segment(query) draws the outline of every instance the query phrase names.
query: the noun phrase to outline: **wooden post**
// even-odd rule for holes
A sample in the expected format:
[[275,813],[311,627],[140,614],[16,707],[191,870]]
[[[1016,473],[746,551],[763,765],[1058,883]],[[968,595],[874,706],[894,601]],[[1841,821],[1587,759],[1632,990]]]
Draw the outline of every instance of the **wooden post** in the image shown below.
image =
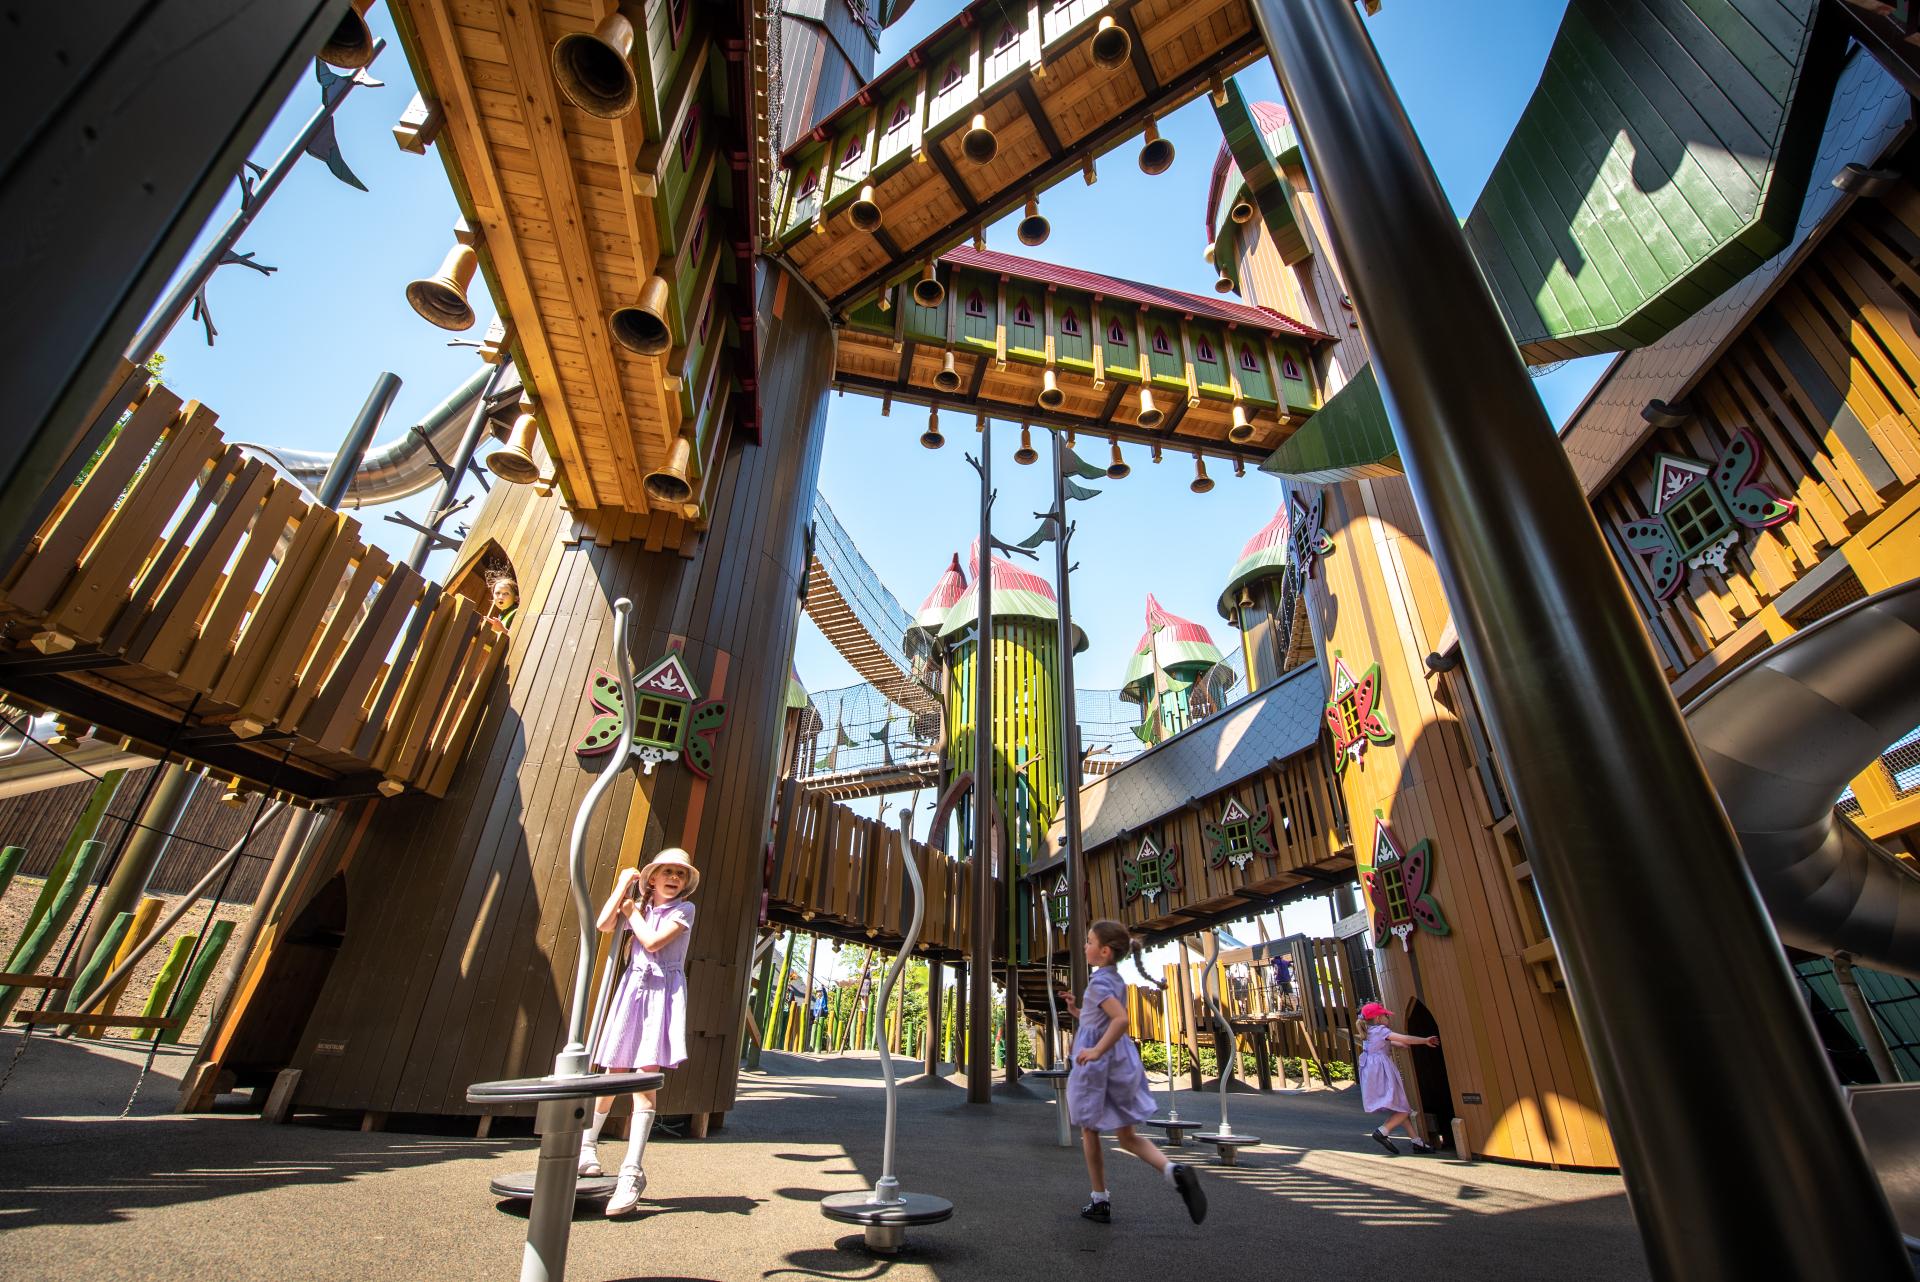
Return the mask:
[[173,1009],[179,1020],[179,1027],[160,1032],[159,1041],[163,1044],[174,1044],[179,1042],[201,994],[211,975],[234,928],[234,922],[217,919],[209,929],[199,955],[194,961],[173,1004]]
[[[104,847],[101,842],[89,840],[83,843],[47,905],[31,929],[25,933],[9,958],[7,971],[17,974],[31,974],[49,952],[74,911]],[[11,986],[0,986],[0,1019],[4,1019],[18,998],[21,990]]]
[[817,962],[819,943],[819,935],[812,935],[809,947],[807,965],[806,994],[803,1006],[803,1028],[801,1046],[803,1051],[815,1050],[816,1020],[813,1014],[814,1002],[814,987],[817,982]]
[[[160,915],[165,902],[156,897],[145,897],[134,910],[131,927],[114,955],[109,974],[146,941]],[[131,977],[123,976],[107,992],[96,1005],[92,1013],[98,1016],[113,1015]],[[103,1023],[96,1026],[99,1035],[104,1035],[110,1025]],[[84,999],[76,999],[70,1009],[79,1006]]]
[[945,1021],[943,1006],[945,995],[943,989],[944,963],[931,957],[928,961],[927,1004],[927,1021],[924,1039],[923,1069],[927,1074],[937,1076],[941,1067],[942,1047]]
[[4,895],[26,854],[25,848],[20,846],[8,846],[0,850],[0,895]]
[[[188,954],[193,950],[196,936],[182,935],[175,938],[168,955],[156,977],[141,1012],[142,1017],[158,1017],[166,1012],[175,986],[186,966]],[[133,1032],[136,1039],[154,1040],[159,1030],[142,1028]]]
[[74,954],[77,959],[91,956],[119,913],[132,909],[146,889],[193,794],[198,778],[176,762],[169,762],[154,768],[161,772],[139,813],[137,824],[124,841],[107,882],[94,905],[81,943]]

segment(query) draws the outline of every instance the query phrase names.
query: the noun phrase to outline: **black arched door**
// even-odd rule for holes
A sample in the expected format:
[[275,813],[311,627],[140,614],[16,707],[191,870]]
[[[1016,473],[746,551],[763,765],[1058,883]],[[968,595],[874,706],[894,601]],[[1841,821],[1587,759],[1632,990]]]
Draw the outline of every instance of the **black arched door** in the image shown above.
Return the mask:
[[[1443,1049],[1415,1045],[1409,1049],[1422,1114],[1416,1114],[1413,1120],[1417,1128],[1435,1145],[1449,1146],[1451,1142],[1451,1119],[1455,1116],[1457,1107],[1447,1075]],[[1412,1036],[1423,1037],[1443,1034],[1428,1008],[1417,999],[1409,1003],[1405,1031]]]

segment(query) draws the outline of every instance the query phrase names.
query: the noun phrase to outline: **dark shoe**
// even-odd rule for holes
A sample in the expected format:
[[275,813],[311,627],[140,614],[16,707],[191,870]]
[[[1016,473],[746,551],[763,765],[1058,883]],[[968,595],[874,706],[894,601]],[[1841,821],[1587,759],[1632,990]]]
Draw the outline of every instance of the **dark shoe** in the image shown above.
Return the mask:
[[1416,1153],[1430,1155],[1436,1153],[1437,1149],[1432,1145],[1418,1139],[1411,1140],[1411,1146]]
[[1107,1224],[1111,1222],[1111,1201],[1091,1201],[1081,1209],[1080,1213],[1082,1217],[1094,1222],[1102,1224]]
[[1176,1162],[1172,1167],[1174,1185],[1186,1208],[1193,1223],[1197,1225],[1204,1221],[1207,1213],[1207,1200],[1196,1172],[1188,1165]]
[[1370,1137],[1382,1147],[1390,1155],[1396,1156],[1400,1155],[1400,1151],[1391,1139],[1377,1128],[1370,1132]]

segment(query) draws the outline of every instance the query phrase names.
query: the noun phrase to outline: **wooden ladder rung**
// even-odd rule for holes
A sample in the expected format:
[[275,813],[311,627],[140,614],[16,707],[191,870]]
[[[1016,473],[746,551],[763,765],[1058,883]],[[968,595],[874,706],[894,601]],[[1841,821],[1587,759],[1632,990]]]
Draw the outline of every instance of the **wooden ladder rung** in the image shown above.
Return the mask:
[[109,1015],[90,1014],[78,1015],[68,1012],[50,1011],[20,1011],[13,1014],[13,1022],[24,1025],[70,1025],[90,1027],[120,1027],[169,1031],[181,1028],[184,1021],[178,1017]]
[[22,988],[64,990],[69,988],[73,982],[72,977],[60,976],[48,976],[26,973],[17,973],[0,971],[0,985]]

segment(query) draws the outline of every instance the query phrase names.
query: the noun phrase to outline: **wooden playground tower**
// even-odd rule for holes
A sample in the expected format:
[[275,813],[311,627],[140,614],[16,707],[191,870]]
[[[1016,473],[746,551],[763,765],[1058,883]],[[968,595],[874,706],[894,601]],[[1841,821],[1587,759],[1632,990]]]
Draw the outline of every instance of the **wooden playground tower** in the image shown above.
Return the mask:
[[[519,443],[541,484],[494,487],[460,556],[503,558],[523,587],[512,632],[485,634],[458,599],[382,569],[333,512],[308,510],[219,451],[203,412],[148,410],[147,426],[234,540],[262,558],[286,530],[367,593],[368,611],[269,635],[239,580],[224,606],[213,549],[72,480],[140,388],[114,360],[217,186],[346,5],[316,0],[237,17],[204,42],[205,11],[170,1],[85,70],[109,82],[137,55],[180,51],[143,95],[204,79],[214,89],[100,130],[101,94],[75,72],[53,131],[88,128],[99,145],[20,151],[0,212],[12,243],[84,245],[96,270],[63,291],[45,254],[20,277],[52,310],[3,324],[23,363],[17,454],[0,484],[13,618],[0,687],[269,790],[337,803],[275,911],[283,926],[323,899],[345,906],[345,940],[321,971],[281,964],[270,929],[198,1077],[298,1067],[303,1103],[382,1114],[465,1111],[466,1083],[541,1071],[556,1042],[575,941],[559,888],[567,823],[593,774],[574,759],[616,595],[635,601],[635,668],[669,677],[636,709],[659,753],[620,781],[588,855],[593,885],[667,843],[695,850],[704,870],[688,1062],[661,1103],[705,1123],[731,1106],[796,614],[830,387],[1022,420],[1174,453],[1259,463],[1289,479],[1295,573],[1323,687],[1340,797],[1301,798],[1326,821],[1286,877],[1300,886],[1356,857],[1371,886],[1391,999],[1416,998],[1449,1034],[1448,1080],[1480,1148],[1539,1162],[1623,1165],[1657,1267],[1675,1276],[1783,1261],[1895,1277],[1892,1224],[1784,982],[1779,955],[1671,697],[1790,630],[1825,545],[1844,551],[1863,589],[1911,577],[1910,172],[1889,137],[1880,189],[1854,177],[1843,239],[1822,238],[1754,330],[1725,335],[1723,367],[1678,380],[1641,420],[1705,472],[1755,418],[1776,488],[1814,515],[1739,569],[1645,569],[1597,531],[1584,497],[1680,541],[1667,508],[1690,490],[1631,491],[1641,433],[1577,481],[1516,360],[1658,345],[1793,240],[1841,72],[1837,32],[1853,29],[1901,86],[1918,83],[1879,6],[1805,0],[1767,7],[1763,40],[1723,22],[1668,28],[1649,6],[1574,2],[1541,94],[1463,238],[1345,0],[1075,0],[1048,6],[969,3],[895,67],[873,74],[879,14],[862,5],[479,3],[397,0],[390,5],[469,246],[505,316],[537,436]],[[962,247],[983,225],[1025,206],[1024,241],[1044,241],[1043,192],[1197,96],[1209,95],[1231,146],[1206,223],[1222,285],[1271,310],[1205,320],[1187,295],[1104,284]],[[606,116],[581,108],[552,75],[553,44],[616,13],[631,21],[636,102]],[[1573,67],[1653,41],[1669,53],[1579,99],[1618,111],[1583,134],[1563,108]],[[1764,1079],[1734,1119],[1702,1088],[1646,1064],[1646,1046],[1694,1037],[1700,1080]],[[1270,53],[1298,120],[1249,110],[1227,76]],[[1522,176],[1540,145],[1579,155],[1614,203]],[[1671,170],[1649,187],[1610,146],[1691,110],[1650,152]],[[159,134],[148,203],[113,200],[125,160]],[[1153,903],[1174,934],[1249,900],[1231,885],[1212,907]],[[1653,101],[1629,91],[1683,63],[1712,68]],[[1666,904],[1717,905],[1710,949]],[[1119,846],[1139,835],[1121,823],[1105,886],[1124,896]],[[1806,1182],[1834,1192],[1820,1217],[1798,1213]],[[404,625],[419,642],[389,671],[380,662]],[[1639,640],[1644,618],[1671,633],[1659,660]],[[283,1062],[240,1064],[246,1048],[285,1043]],[[69,522],[76,561],[41,559]],[[972,922],[994,892],[974,860]],[[1798,334],[1809,364],[1781,355],[1781,327]],[[876,874],[870,922],[885,912],[891,878]],[[1679,194],[1695,219],[1667,244]],[[286,619],[311,599],[288,578]],[[1903,801],[1862,783],[1862,807]],[[259,686],[297,671],[288,699]],[[1736,374],[1777,358],[1778,379]],[[189,630],[175,607],[208,602]]]

